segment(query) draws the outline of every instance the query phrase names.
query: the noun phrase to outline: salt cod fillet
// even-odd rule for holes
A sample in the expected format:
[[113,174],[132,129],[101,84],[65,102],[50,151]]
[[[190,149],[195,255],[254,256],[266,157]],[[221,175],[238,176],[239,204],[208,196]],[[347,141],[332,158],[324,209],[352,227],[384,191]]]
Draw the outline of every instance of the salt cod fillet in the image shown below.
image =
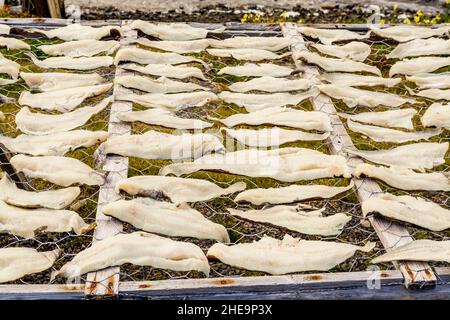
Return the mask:
[[436,74],[432,73],[426,73],[418,74],[411,76],[406,76],[406,80],[413,82],[421,89],[446,89],[450,88],[450,72],[444,72]]
[[0,200],[6,203],[17,207],[36,208],[63,209],[72,203],[79,195],[81,191],[79,187],[71,187],[62,189],[36,192],[19,189],[11,179],[5,173],[3,177],[0,181]]
[[60,156],[64,155],[68,152],[84,147],[90,147],[104,141],[108,138],[108,133],[104,131],[74,130],[72,131],[57,133],[46,135],[20,135],[15,138],[12,138],[0,135],[0,143],[4,144],[11,152],[27,154],[37,156]]
[[398,196],[388,193],[386,193],[373,195],[368,199],[362,202],[362,211],[365,217],[372,212],[376,212],[386,217],[410,223],[434,231],[442,231],[450,228],[450,211],[433,202],[425,200],[421,198],[416,198],[408,195]]
[[450,191],[450,181],[446,174],[441,172],[425,173],[417,173],[410,169],[399,167],[389,167],[391,168],[366,164],[359,164],[353,173],[355,177],[365,176],[378,179],[395,188],[405,190],[416,190],[439,191]]
[[89,272],[98,270],[113,266],[118,266],[127,263],[143,266],[150,266],[154,268],[166,269],[176,271],[188,271],[195,270],[208,275],[210,269],[206,258],[201,248],[194,244],[180,241],[176,241],[145,232],[135,232],[130,234],[120,234],[100,241],[94,242],[92,246],[80,252],[69,262],[62,267],[53,277],[59,276],[63,276],[67,278],[73,278]]
[[21,72],[20,76],[30,88],[37,89],[45,92],[49,91],[53,91],[78,87],[98,85],[106,82],[106,80],[97,73],[87,74],[63,73],[56,72],[46,73],[33,73]]
[[192,77],[197,78],[202,80],[206,80],[206,78],[200,69],[195,67],[178,65],[180,66],[173,66],[169,64],[149,64],[145,66],[141,66],[136,64],[123,64],[120,68],[127,70],[140,72],[140,73],[149,75],[158,76],[164,76],[169,78],[180,79],[184,79]]
[[241,129],[235,130],[226,128],[222,129],[229,136],[235,139],[241,143],[250,147],[265,147],[278,146],[289,142],[300,141],[311,141],[324,140],[328,138],[330,134],[328,132],[321,134],[312,133],[296,130],[288,130],[274,127],[268,129],[266,128],[257,130],[247,129]]
[[31,49],[30,45],[23,41],[18,39],[5,37],[0,37],[0,47],[6,47],[8,51],[9,50],[29,50]]
[[270,76],[273,77],[284,77],[288,76],[294,72],[295,70],[289,67],[272,64],[266,63],[259,64],[245,63],[247,64],[236,66],[228,66],[223,68],[219,70],[218,75],[228,74],[228,75],[252,77]]
[[273,108],[269,108],[245,114],[238,114],[232,115],[224,119],[208,117],[212,120],[221,122],[228,127],[232,127],[241,124],[255,125],[270,124],[308,130],[332,131],[330,119],[327,114],[319,111],[306,111],[283,107],[277,107]]
[[242,192],[237,195],[235,199],[236,202],[249,202],[255,205],[260,205],[265,203],[278,204],[291,203],[311,199],[324,199],[331,198],[339,194],[347,191],[353,188],[354,184],[352,182],[349,186],[343,187],[335,187],[323,185],[292,185],[285,187],[261,189],[263,188],[250,189]]
[[209,39],[210,46],[215,48],[230,49],[249,48],[265,50],[271,51],[275,52],[281,50],[290,46],[292,41],[284,37],[275,37],[241,36],[235,36],[237,37],[227,38],[223,40],[219,40]]
[[354,255],[357,250],[364,252],[369,252],[375,247],[375,243],[368,243],[364,246],[360,247],[350,244],[340,243],[328,241],[315,241],[303,240],[286,235],[280,240],[266,236],[258,241],[228,246],[221,244],[215,244],[207,251],[207,257],[211,259],[217,259],[226,264],[237,267],[249,270],[260,271],[276,275],[296,272],[313,271],[326,271],[331,269]]
[[397,74],[411,75],[415,75],[435,71],[439,69],[450,65],[450,57],[417,57],[419,58],[404,59],[395,63],[391,68],[389,72],[389,76],[392,77]]
[[222,100],[228,103],[232,103],[245,108],[249,112],[253,112],[275,107],[281,107],[289,105],[296,105],[309,98],[317,96],[320,92],[314,88],[298,94],[282,93],[261,94],[239,93],[223,91],[218,94],[218,97]]
[[111,55],[119,49],[120,45],[119,41],[112,40],[108,41],[88,40],[77,40],[58,44],[46,45],[39,46],[38,48],[45,53],[50,56],[56,56],[79,57],[91,57],[103,53],[107,55]]
[[375,74],[381,77],[381,72],[378,68],[361,62],[355,61],[348,59],[343,59],[329,58],[321,56],[316,53],[304,51],[305,52],[299,52],[294,54],[294,58],[297,59],[301,58],[307,62],[307,63],[317,65],[324,70],[328,72],[365,72]]
[[149,108],[162,108],[168,110],[174,110],[197,106],[202,106],[210,102],[218,100],[217,95],[211,92],[205,91],[198,91],[196,92],[179,93],[169,94],[153,93],[140,95],[138,94],[125,94],[116,96],[117,100],[131,101],[132,102],[137,103]]
[[449,146],[449,142],[441,143],[430,143],[426,142],[424,143],[417,143],[405,145],[386,150],[364,151],[366,150],[353,150],[349,149],[345,151],[350,154],[359,156],[374,163],[390,166],[398,166],[417,170],[423,172],[427,169],[431,169],[434,167],[445,163],[444,158]]
[[117,26],[111,26],[95,27],[87,26],[79,24],[71,24],[67,26],[49,30],[30,29],[29,32],[35,32],[43,34],[49,38],[58,38],[65,41],[84,40],[99,40],[105,37],[114,36],[114,35],[123,36],[123,32],[121,28]]
[[396,26],[384,28],[377,28],[375,27],[371,28],[371,31],[380,37],[393,39],[398,42],[406,42],[412,40],[418,39],[429,38],[435,36],[441,36],[449,33],[450,27],[444,26],[437,28],[433,28],[417,26],[412,26],[404,25],[402,26]]
[[220,140],[214,135],[201,133],[195,134],[185,133],[181,135],[177,135],[169,134],[152,130],[150,130],[145,133],[140,135],[118,136],[110,137],[103,145],[105,153],[114,154],[130,157],[135,157],[147,159],[170,159],[175,160],[192,158],[196,159],[211,152],[223,152],[225,148]]
[[364,39],[369,38],[370,32],[363,35],[359,34],[355,32],[343,29],[320,29],[309,27],[297,27],[296,30],[300,33],[306,36],[318,39],[325,44],[332,44],[333,42],[351,40],[360,40]]
[[47,232],[53,232],[58,233],[74,231],[76,234],[80,234],[90,229],[89,225],[85,223],[81,217],[76,212],[68,210],[59,210],[43,208],[33,209],[25,209],[9,205],[2,201],[0,201],[0,233],[8,233],[25,238],[34,238],[36,230],[39,230]]
[[50,111],[56,110],[64,113],[65,112],[71,111],[81,104],[85,99],[103,94],[111,89],[113,85],[112,83],[107,83],[98,85],[81,87],[69,88],[55,91],[51,91],[33,94],[29,91],[22,91],[22,92],[18,100],[19,104]]
[[371,263],[380,263],[392,261],[425,261],[450,262],[450,241],[439,241],[424,239],[413,241],[405,245],[400,246],[372,260]]
[[10,32],[11,27],[5,24],[0,24],[0,34],[5,35],[9,34]]
[[339,116],[354,121],[370,124],[386,127],[404,128],[405,129],[413,130],[414,128],[412,121],[413,116],[418,113],[415,109],[411,108],[406,108],[404,109],[393,110],[374,112],[365,112],[357,114],[338,113]]
[[200,63],[206,67],[209,67],[205,62],[199,59],[189,56],[185,56],[175,53],[163,53],[150,51],[145,49],[135,48],[121,48],[116,54],[114,60],[115,65],[117,65],[121,62],[133,62],[141,64],[181,64],[195,62]]
[[210,39],[204,39],[185,41],[168,41],[170,40],[164,41],[153,41],[146,38],[137,38],[134,42],[141,45],[166,51],[173,52],[181,54],[186,53],[198,53],[204,51],[210,44]]
[[437,38],[431,38],[429,39],[418,39],[405,43],[399,44],[394,50],[389,53],[386,57],[390,59],[396,58],[399,59],[407,57],[425,56],[432,55],[450,55],[450,40],[441,39]]
[[6,58],[0,53],[0,74],[8,74],[13,80],[17,79],[19,74],[21,65],[16,62]]
[[407,132],[398,130],[380,127],[369,125],[361,124],[348,119],[347,124],[350,130],[357,132],[377,142],[389,142],[402,143],[412,141],[427,140],[432,137],[438,135],[442,133],[442,129],[434,129],[422,131]]
[[433,88],[434,89],[429,89],[423,90],[416,92],[411,91],[413,90],[409,90],[411,94],[418,96],[435,100],[446,100],[450,101],[450,89],[444,89],[446,90],[441,89],[437,89]]
[[37,59],[35,55],[29,52],[25,54],[27,54],[35,65],[41,68],[46,69],[57,69],[80,70],[91,70],[104,67],[108,67],[112,65],[114,61],[112,57],[108,56],[82,57],[77,58],[69,57],[52,57],[41,60]]
[[221,33],[225,30],[225,26],[220,28],[212,30],[197,27],[193,27],[185,23],[157,23],[157,24],[144,21],[140,20],[136,20],[131,23],[131,28],[138,30],[148,35],[158,38],[162,40],[181,41],[185,41],[199,39],[203,39],[207,37],[208,33]]
[[450,131],[450,107],[448,104],[444,104],[434,103],[426,110],[421,119],[422,124],[426,127],[431,127],[444,128]]
[[400,83],[402,79],[400,78],[386,78],[373,76],[369,76],[347,73],[326,73],[318,76],[318,80],[324,81],[340,86],[349,86],[353,87],[364,86],[370,87],[375,86],[379,86],[392,87]]
[[261,49],[247,48],[240,48],[238,49],[206,49],[207,53],[213,56],[222,57],[226,57],[233,58],[237,60],[243,60],[248,61],[257,62],[265,60],[275,60],[284,58],[291,55],[290,52],[283,54],[277,54],[271,51]]
[[333,98],[343,100],[349,107],[353,108],[357,106],[370,107],[376,107],[380,105],[391,107],[398,107],[406,103],[412,104],[416,102],[413,98],[404,98],[394,94],[364,90],[333,84],[323,84],[316,87],[323,93]]
[[55,184],[66,187],[76,183],[80,184],[95,185],[102,185],[104,182],[104,176],[95,171],[90,167],[79,160],[71,158],[58,156],[45,156],[31,157],[20,154],[11,158],[10,162],[17,171],[22,172],[27,176],[33,178],[40,178]]
[[368,57],[371,52],[370,46],[362,42],[353,41],[342,46],[334,45],[312,44],[310,46],[327,55],[340,58],[346,58],[357,61],[364,61]]
[[278,78],[267,76],[262,76],[264,77],[255,78],[251,80],[243,82],[237,82],[230,85],[228,87],[230,91],[243,93],[250,91],[261,91],[274,93],[275,92],[284,92],[291,91],[304,90],[309,89],[312,83],[309,79],[293,79],[293,80],[282,78]]
[[178,206],[171,203],[158,201],[151,199],[141,198],[130,200],[121,200],[110,203],[101,210],[106,215],[111,216],[128,223],[141,230],[168,236],[179,237],[189,237],[201,239],[210,239],[222,242],[230,242],[229,236],[224,226],[214,223],[206,218],[198,211],[189,207],[186,203]]
[[23,132],[30,135],[45,135],[63,132],[65,132],[84,125],[92,116],[104,110],[112,100],[112,96],[104,99],[95,106],[83,107],[67,113],[55,115],[36,113],[31,112],[29,108],[23,106],[16,115],[15,119],[18,130],[19,129]]
[[16,280],[26,275],[42,272],[50,268],[59,256],[62,251],[58,249],[53,251],[39,252],[33,248],[19,247],[10,247],[8,248],[0,248],[0,283],[3,283]]
[[329,155],[314,150],[301,148],[280,148],[282,149],[264,150],[249,149],[221,154],[213,154],[204,156],[192,162],[174,163],[163,167],[160,171],[160,175],[165,175],[172,174],[179,176],[203,170],[224,171],[229,173],[253,177],[263,177],[272,178],[280,181],[291,182],[341,176],[349,177],[350,175],[345,158],[341,156]]
[[147,77],[141,76],[121,76],[115,78],[114,82],[128,88],[132,88],[151,93],[173,93],[188,92],[198,90],[204,90],[208,92],[209,88],[203,87],[194,83],[189,83],[171,80],[165,77],[161,77],[157,79],[152,79]]
[[280,226],[290,230],[305,234],[312,235],[331,236],[339,234],[347,223],[351,220],[351,217],[341,213],[336,214],[324,217],[321,213],[326,209],[324,208],[312,211],[300,211],[301,206],[294,206],[280,205],[265,209],[244,211],[230,208],[227,210],[233,215],[248,220],[264,223],[268,223],[276,226]]

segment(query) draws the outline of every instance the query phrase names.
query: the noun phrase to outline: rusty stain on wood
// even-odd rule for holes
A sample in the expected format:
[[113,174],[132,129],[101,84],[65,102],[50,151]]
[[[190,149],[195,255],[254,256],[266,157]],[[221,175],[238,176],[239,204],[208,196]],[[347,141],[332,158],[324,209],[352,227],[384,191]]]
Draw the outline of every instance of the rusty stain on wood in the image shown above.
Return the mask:
[[320,275],[310,275],[305,278],[309,281],[317,281],[322,279],[322,276]]
[[230,285],[234,283],[235,281],[231,279],[221,279],[214,281],[215,284],[222,285]]

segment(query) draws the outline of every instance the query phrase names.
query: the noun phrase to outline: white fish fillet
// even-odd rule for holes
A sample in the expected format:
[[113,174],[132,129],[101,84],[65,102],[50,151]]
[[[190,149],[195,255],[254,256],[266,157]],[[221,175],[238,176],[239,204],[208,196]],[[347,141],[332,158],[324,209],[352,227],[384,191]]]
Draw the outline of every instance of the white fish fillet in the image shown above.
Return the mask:
[[317,96],[320,92],[315,88],[308,90],[308,91],[296,94],[284,93],[259,94],[241,93],[223,91],[218,94],[218,97],[222,100],[228,103],[232,103],[245,108],[249,112],[259,111],[264,109],[276,107],[281,107],[289,105],[296,105],[306,99]]
[[72,111],[86,99],[92,97],[102,94],[110,90],[114,84],[111,83],[97,85],[91,86],[77,87],[45,92],[32,94],[30,91],[22,91],[22,92],[18,100],[19,104],[50,111],[56,110],[64,113],[65,112]]
[[425,173],[417,173],[410,169],[399,167],[390,167],[390,168],[368,164],[359,164],[353,173],[354,177],[366,176],[384,181],[387,184],[395,188],[405,190],[417,190],[440,191],[450,191],[450,181],[446,174],[441,172]]
[[37,66],[44,69],[57,69],[80,70],[91,70],[104,67],[108,67],[112,65],[114,61],[112,57],[108,56],[82,57],[77,58],[69,57],[53,57],[47,58],[43,60],[39,60],[33,53],[27,52],[26,55],[29,56],[33,63]]
[[228,127],[232,127],[241,124],[255,125],[270,124],[308,130],[331,131],[333,130],[331,126],[330,118],[327,114],[319,111],[306,111],[283,107],[277,107],[273,108],[269,108],[245,114],[235,114],[223,119],[208,117],[209,119],[220,122]]
[[386,217],[410,223],[434,231],[442,231],[450,228],[450,210],[444,208],[436,203],[419,198],[416,198],[408,195],[398,196],[388,193],[386,193],[373,195],[368,199],[362,202],[362,211],[365,216],[372,212],[376,212]]
[[347,191],[353,188],[354,184],[352,182],[349,186],[343,187],[335,187],[323,185],[292,185],[285,187],[264,189],[260,188],[246,190],[238,194],[235,199],[236,202],[242,202],[244,201],[249,202],[255,205],[260,205],[265,203],[278,204],[291,203],[311,199],[324,199],[331,198],[339,194]]
[[115,78],[114,82],[128,88],[132,88],[151,93],[173,93],[186,92],[198,90],[204,90],[208,92],[209,88],[203,87],[194,83],[189,83],[171,80],[165,77],[161,77],[157,79],[152,79],[148,77],[140,76],[121,76]]
[[133,41],[133,42],[141,45],[166,51],[173,52],[181,54],[186,53],[198,53],[205,50],[210,44],[210,39],[204,39],[185,41],[152,41],[146,38],[139,38]]
[[364,252],[370,252],[376,244],[368,242],[365,246],[361,247],[350,244],[327,241],[312,241],[304,240],[285,235],[282,241],[271,237],[265,236],[259,241],[228,246],[218,243],[213,245],[207,252],[207,257],[212,259],[215,258],[226,264],[249,270],[262,271],[271,274],[284,274],[296,272],[313,271],[326,271],[331,269],[354,255],[357,250]]
[[438,88],[445,89],[450,88],[450,72],[446,72],[437,74],[429,73],[417,74],[413,76],[406,76],[406,80],[413,82],[421,89]]
[[202,170],[223,171],[235,174],[253,177],[263,177],[276,179],[280,181],[291,182],[303,180],[309,180],[339,176],[349,177],[350,175],[345,158],[341,156],[331,155],[327,155],[315,150],[300,148],[282,148],[271,150],[259,150],[253,149],[243,150],[221,154],[212,154],[204,156],[192,162],[174,163],[163,167],[160,171],[160,175],[165,175],[172,174],[179,176],[195,172]]
[[241,92],[241,93],[255,90],[259,91],[270,92],[284,92],[291,91],[304,90],[309,89],[312,83],[309,79],[293,79],[293,80],[282,78],[278,78],[267,76],[257,78],[244,82],[239,82],[233,83],[228,86],[229,90],[235,92]]
[[350,154],[359,156],[374,163],[390,166],[399,166],[418,170],[422,172],[445,163],[444,158],[449,146],[449,142],[443,143],[418,143],[405,145],[386,150],[364,151],[366,150],[353,150],[349,149],[345,151]]
[[418,113],[415,109],[411,108],[406,108],[404,109],[393,110],[374,112],[365,112],[357,114],[352,114],[338,113],[339,116],[348,119],[359,122],[380,126],[385,127],[405,128],[406,129],[413,130],[414,128],[412,121],[413,116]]
[[167,269],[175,271],[189,271],[194,270],[202,272],[207,276],[209,273],[209,264],[201,248],[194,244],[181,241],[176,241],[145,232],[135,232],[130,234],[121,234],[99,241],[93,243],[92,246],[80,252],[68,263],[63,266],[53,277],[62,275],[67,278],[73,278],[89,272],[98,270],[113,266],[118,266],[127,263],[143,266],[150,266],[156,268]]
[[441,39],[437,38],[430,38],[428,39],[417,39],[406,43],[402,43],[397,46],[393,51],[389,53],[386,57],[390,59],[396,58],[399,59],[407,57],[425,56],[432,55],[450,55],[450,40]]
[[265,60],[275,60],[284,58],[292,54],[289,52],[279,55],[271,51],[261,49],[247,48],[240,48],[238,49],[208,49],[206,50],[210,55],[220,57],[228,57],[233,58],[237,60],[243,60],[248,61],[257,62]]
[[55,115],[36,113],[31,112],[28,107],[22,107],[15,117],[16,125],[18,129],[27,134],[32,135],[45,135],[68,131],[83,125],[94,115],[104,110],[112,100],[112,96],[111,96],[104,99],[95,106],[83,107],[67,113]]
[[441,36],[449,33],[450,27],[448,26],[444,26],[437,28],[433,28],[417,26],[403,25],[399,25],[401,26],[396,26],[384,28],[371,28],[372,32],[381,37],[393,39],[399,42],[405,42],[416,39],[429,38],[435,36]]
[[222,75],[225,74],[237,76],[258,77],[264,76],[279,77],[284,77],[288,76],[294,72],[295,70],[291,68],[284,66],[277,65],[273,64],[265,63],[260,64],[246,63],[247,64],[236,66],[228,66],[223,68],[219,70],[218,75]]
[[142,64],[181,64],[193,62],[198,62],[207,67],[209,66],[203,61],[194,57],[188,56],[184,56],[177,53],[163,53],[150,51],[145,49],[135,48],[121,48],[116,54],[114,60],[115,65],[117,65],[121,62],[127,61]]
[[363,61],[370,55],[371,51],[370,46],[362,42],[353,41],[341,46],[336,45],[310,44],[310,46],[327,55],[340,58],[346,58],[357,61]]
[[131,28],[136,29],[148,35],[158,38],[162,40],[184,41],[207,38],[206,37],[208,33],[222,33],[225,29],[225,27],[217,28],[219,29],[210,30],[203,28],[193,27],[185,23],[160,23],[156,24],[145,21],[139,20],[132,21]]
[[431,127],[444,128],[450,131],[450,107],[448,104],[444,104],[434,103],[426,110],[421,119],[422,124],[426,127]]
[[19,189],[11,179],[5,174],[0,181],[0,199],[6,203],[17,207],[36,208],[42,207],[52,209],[63,209],[72,203],[79,195],[81,191],[79,187],[72,187],[55,190],[44,191],[36,192]]
[[219,40],[209,39],[210,46],[216,48],[226,48],[230,49],[249,48],[265,50],[272,51],[276,52],[290,46],[292,42],[290,39],[283,37],[269,37],[247,36],[237,36],[235,37],[227,38],[223,40]]
[[413,90],[409,90],[410,93],[415,95],[418,96],[427,98],[435,100],[446,100],[450,101],[450,89],[438,89],[432,88],[434,89],[429,89],[423,90],[416,92],[411,91]]
[[402,143],[412,141],[426,140],[434,136],[438,135],[442,133],[442,129],[436,129],[421,131],[408,132],[392,129],[368,125],[358,123],[348,119],[347,124],[350,130],[360,133],[365,136],[377,142],[387,142]]
[[15,83],[19,80],[17,79],[8,79],[0,78],[0,86],[4,86]]
[[138,121],[149,124],[162,126],[170,128],[181,129],[194,129],[199,130],[211,127],[213,126],[213,124],[200,120],[196,119],[192,119],[177,117],[171,112],[167,110],[155,108],[151,108],[143,111],[136,111],[122,112],[117,114],[117,118],[122,121],[129,122],[133,122]]
[[395,63],[391,68],[389,72],[389,76],[392,77],[397,74],[411,75],[415,75],[434,71],[439,69],[450,65],[450,57],[417,57],[419,58],[404,59]]
[[178,206],[171,203],[158,201],[146,198],[139,198],[131,200],[121,200],[110,203],[103,208],[102,212],[106,215],[114,217],[122,221],[129,223],[140,230],[168,236],[179,237],[191,237],[201,239],[210,239],[222,242],[230,242],[227,230],[220,224],[214,223],[206,218],[198,211],[189,207],[186,203]]
[[5,35],[9,34],[10,32],[11,27],[5,24],[0,24],[0,34]]
[[400,78],[386,78],[373,76],[369,76],[347,73],[325,73],[318,76],[319,80],[328,82],[336,85],[343,86],[366,86],[370,87],[375,86],[379,86],[392,87],[400,83],[402,79]]
[[158,176],[137,176],[121,180],[116,184],[115,189],[117,193],[123,191],[133,196],[147,196],[158,195],[160,192],[170,199],[173,203],[178,204],[185,202],[191,202],[204,201],[241,191],[246,189],[246,185],[243,181],[235,183],[226,188],[222,188],[215,184],[206,180],[199,179],[172,177]]
[[107,55],[112,55],[120,46],[119,42],[112,40],[108,41],[88,40],[79,40],[75,41],[65,42],[64,43],[48,45],[42,45],[37,48],[50,56],[56,56],[79,57],[91,57],[101,53],[105,53]]
[[44,252],[39,252],[33,248],[19,247],[11,247],[7,248],[0,248],[0,283],[3,283],[16,280],[26,275],[31,274],[38,273],[48,269],[52,266],[61,253],[60,249]]
[[30,88],[34,88],[44,92],[49,91],[53,91],[77,87],[89,86],[101,84],[107,81],[97,73],[87,74],[63,73],[54,72],[48,73],[31,73],[21,72],[20,76]]
[[9,50],[29,50],[31,49],[30,45],[23,41],[18,39],[5,37],[0,37],[0,47],[5,47]]
[[80,184],[95,185],[102,185],[104,182],[104,177],[98,172],[94,171],[91,167],[76,159],[58,156],[45,156],[31,157],[20,154],[11,158],[10,162],[17,171],[22,172],[27,176],[33,178],[38,178],[43,179],[55,184],[66,187],[76,183]]
[[257,130],[247,129],[240,129],[236,130],[224,128],[222,130],[226,132],[227,135],[237,140],[242,144],[252,147],[265,147],[278,146],[289,142],[300,141],[311,141],[324,140],[328,138],[330,134],[328,132],[321,134],[312,133],[296,130],[288,130],[275,127],[271,128],[266,128]]
[[0,53],[0,74],[8,74],[13,80],[17,79],[19,74],[21,65],[16,62],[6,58]]
[[439,241],[424,239],[413,241],[410,243],[400,246],[384,254],[373,259],[370,263],[380,263],[392,261],[425,261],[450,262],[450,241]]
[[140,95],[138,94],[125,94],[116,96],[116,100],[122,100],[137,103],[149,108],[161,108],[170,110],[174,110],[197,106],[202,106],[210,102],[218,100],[217,95],[211,92],[205,91],[196,91],[198,92],[179,93],[169,94],[153,93]]
[[214,135],[201,133],[195,134],[185,133],[181,135],[174,135],[152,130],[150,130],[145,133],[140,135],[118,136],[111,137],[103,144],[105,153],[112,154],[116,154],[129,157],[137,157],[147,159],[170,159],[175,160],[192,158],[196,159],[211,152],[223,152],[225,148],[220,140]]
[[185,79],[191,77],[197,78],[202,80],[206,80],[206,78],[200,69],[195,67],[187,66],[174,66],[167,64],[149,64],[145,66],[142,66],[134,64],[123,64],[120,68],[127,70],[140,72],[140,73],[149,75],[158,76],[164,76],[170,78],[181,79]]
[[333,98],[343,100],[349,107],[353,108],[357,106],[370,107],[376,107],[381,105],[389,107],[398,107],[406,103],[414,104],[416,101],[411,98],[404,98],[394,94],[365,90],[333,84],[323,84],[316,87],[323,93]]
[[34,238],[36,230],[41,230],[47,232],[55,232],[60,233],[73,231],[77,234],[81,234],[90,228],[76,212],[68,210],[59,210],[43,208],[33,209],[28,209],[20,208],[9,205],[2,201],[0,201],[0,233],[8,233],[25,238]]
[[265,209],[244,211],[230,208],[227,209],[231,214],[248,220],[280,226],[303,234],[328,236],[337,235],[341,232],[344,227],[352,218],[342,213],[340,213],[324,217],[321,213],[326,209],[324,208],[312,211],[300,211],[301,206],[293,206],[281,205]]
[[58,38],[65,41],[84,40],[99,40],[105,37],[116,35],[123,36],[123,30],[118,26],[112,26],[94,27],[78,24],[71,24],[64,27],[48,30],[30,29],[29,32],[35,32],[43,34],[49,38]]
[[365,72],[375,74],[381,77],[381,71],[377,67],[366,64],[348,59],[329,58],[321,56],[316,53],[304,51],[305,52],[298,52],[294,54],[294,58],[297,59],[301,58],[308,63],[317,65],[324,70],[328,72]]
[[0,136],[0,143],[4,144],[11,152],[27,154],[37,156],[61,156],[71,151],[84,147],[90,147],[104,141],[108,138],[108,133],[104,131],[74,130],[72,131],[57,133],[46,135],[27,135],[23,134],[13,138],[1,135]]
[[333,42],[351,40],[360,40],[365,39],[370,37],[370,31],[364,35],[359,34],[355,32],[343,29],[321,29],[309,27],[296,27],[297,31],[302,34],[313,38],[318,39],[325,44],[332,44]]

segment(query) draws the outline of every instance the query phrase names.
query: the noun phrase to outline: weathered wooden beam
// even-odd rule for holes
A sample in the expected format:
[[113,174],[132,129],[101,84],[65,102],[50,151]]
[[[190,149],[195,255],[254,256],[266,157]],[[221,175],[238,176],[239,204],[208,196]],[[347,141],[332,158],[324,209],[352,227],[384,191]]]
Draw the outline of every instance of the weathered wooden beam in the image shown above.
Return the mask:
[[[348,164],[351,170],[364,161],[360,158],[351,156],[344,152],[345,149],[356,149],[337,113],[333,103],[329,97],[323,94],[321,94],[313,99],[313,106],[315,110],[321,111],[327,113],[331,119],[333,130],[327,142],[332,153],[341,155],[348,158]],[[387,252],[397,247],[413,241],[407,230],[401,224],[386,220],[385,218],[371,216],[369,220]],[[433,271],[427,263],[413,262],[394,263],[404,276],[404,283],[407,288],[414,288],[428,286],[434,286],[436,282],[436,278]],[[295,53],[307,50],[303,37],[295,30],[295,25],[289,23],[282,26],[282,31],[285,37],[292,39],[292,49],[294,61],[297,67],[304,72],[304,77],[313,81],[317,81],[316,77],[319,73],[318,69],[313,66],[303,64],[300,60],[295,58]],[[360,201],[364,201],[374,194],[383,192],[375,180],[366,178],[360,179],[353,178],[355,185],[356,192]]]

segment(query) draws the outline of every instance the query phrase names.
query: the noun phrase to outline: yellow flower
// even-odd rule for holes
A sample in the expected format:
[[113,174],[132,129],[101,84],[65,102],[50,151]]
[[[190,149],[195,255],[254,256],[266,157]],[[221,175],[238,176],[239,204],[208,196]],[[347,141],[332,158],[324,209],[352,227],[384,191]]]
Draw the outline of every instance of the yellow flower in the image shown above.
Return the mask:
[[247,22],[248,18],[248,16],[246,13],[241,19],[241,23],[243,23]]
[[411,22],[409,18],[405,18],[403,22],[403,23],[407,24],[411,24]]
[[[396,3],[394,3],[393,10],[396,11],[397,11],[398,8],[398,4]],[[450,1],[450,0],[447,0],[449,1]]]
[[418,10],[417,14],[419,17],[423,16],[423,13],[421,9],[419,9],[419,12]]
[[381,19],[379,22],[379,24],[385,24],[385,19]]
[[414,21],[417,25],[420,21],[420,16],[416,15],[415,17],[414,15]]

